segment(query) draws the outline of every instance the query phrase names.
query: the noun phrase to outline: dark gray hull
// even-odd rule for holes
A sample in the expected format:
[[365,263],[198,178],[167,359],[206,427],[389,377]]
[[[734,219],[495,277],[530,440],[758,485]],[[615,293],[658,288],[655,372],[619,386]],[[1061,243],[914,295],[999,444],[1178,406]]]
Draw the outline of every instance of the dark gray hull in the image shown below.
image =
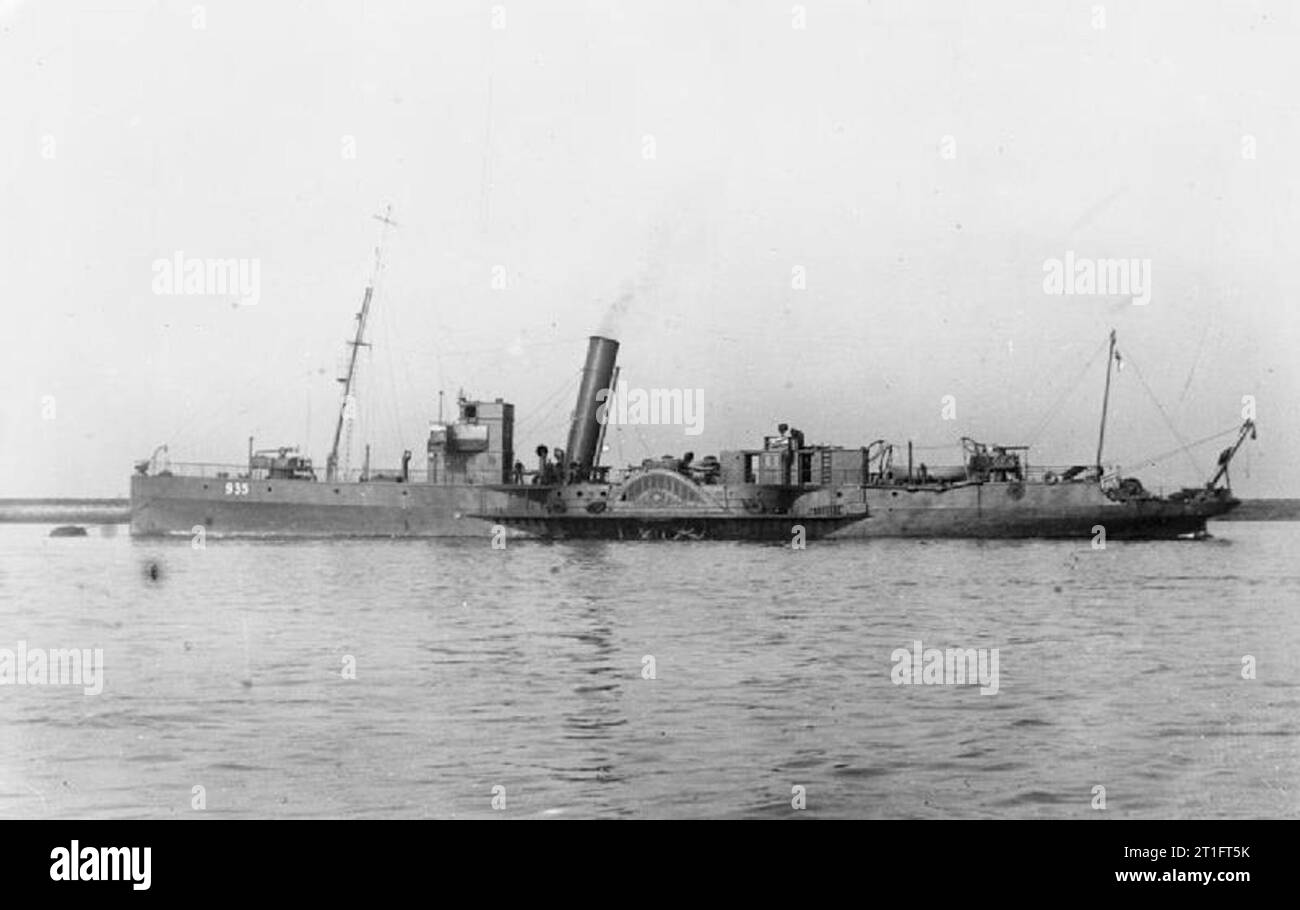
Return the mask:
[[606,499],[598,512],[589,511],[591,500],[577,500],[575,490],[517,490],[471,485],[273,481],[246,482],[247,493],[229,493],[226,480],[139,474],[131,480],[131,533],[136,536],[176,536],[261,537],[487,538],[494,535],[556,539],[792,541],[798,533],[806,539],[847,539],[881,537],[946,538],[1097,538],[1102,528],[1106,539],[1168,539],[1201,534],[1208,520],[1232,510],[1238,501],[1224,494],[1183,501],[1161,499],[1111,500],[1094,484],[983,483],[944,488],[841,487],[816,489],[795,497],[782,510],[755,512],[745,489],[710,488],[697,502],[658,503],[655,507]]
[[532,536],[555,539],[666,540],[761,540],[894,538],[1073,539],[1171,539],[1204,534],[1207,520],[1232,510],[1239,502],[1220,490],[1183,501],[1151,497],[1121,501],[1110,498],[1094,483],[1055,484],[1012,482],[987,482],[944,487],[856,486],[796,491],[780,508],[754,507],[760,500],[753,488],[695,487],[688,497],[651,503],[620,501],[617,496],[592,506],[588,489],[585,500],[560,495],[549,514],[534,510],[483,515]]
[[[136,475],[131,482],[131,535],[143,537],[175,536],[225,538],[310,538],[333,537],[415,538],[430,537],[487,537],[493,533],[493,523],[471,517],[475,514],[505,505],[504,494],[476,485],[401,484],[389,482],[331,484],[289,480],[239,481],[248,487],[247,494],[227,493],[226,480],[189,477]],[[520,536],[522,531],[508,531],[509,536]]]

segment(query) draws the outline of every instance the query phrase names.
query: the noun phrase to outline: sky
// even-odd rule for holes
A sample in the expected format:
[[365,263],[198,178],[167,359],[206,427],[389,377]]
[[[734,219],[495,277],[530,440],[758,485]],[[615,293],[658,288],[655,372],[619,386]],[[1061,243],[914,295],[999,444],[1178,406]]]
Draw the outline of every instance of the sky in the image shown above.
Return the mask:
[[[1108,331],[1115,328],[1124,368],[1114,374],[1105,458],[1159,489],[1205,481],[1230,433],[1177,454],[1179,446],[1234,429],[1252,402],[1260,430],[1233,466],[1234,488],[1243,496],[1300,496],[1291,466],[1300,447],[1300,331],[1299,10],[1287,2],[546,2],[20,2],[0,0],[0,273],[5,341],[0,380],[0,497],[126,496],[132,464],[165,443],[174,462],[241,462],[251,434],[259,446],[299,445],[323,465],[339,404],[338,372],[381,232],[374,214],[393,207],[360,374],[350,465],[369,441],[375,466],[396,466],[405,447],[421,454],[440,396],[502,397],[517,404],[517,451],[563,443],[587,336],[603,331],[621,340],[621,377],[633,387],[701,390],[703,434],[687,437],[680,426],[611,427],[609,461],[752,446],[786,420],[815,442],[859,446],[878,438],[915,442],[935,464],[955,461],[959,437],[1033,446],[1032,463],[1090,463],[1096,446]],[[1151,295],[1047,293],[1044,268],[1066,258],[1149,262]],[[178,256],[256,264],[256,302],[228,294],[159,294],[157,263]]]

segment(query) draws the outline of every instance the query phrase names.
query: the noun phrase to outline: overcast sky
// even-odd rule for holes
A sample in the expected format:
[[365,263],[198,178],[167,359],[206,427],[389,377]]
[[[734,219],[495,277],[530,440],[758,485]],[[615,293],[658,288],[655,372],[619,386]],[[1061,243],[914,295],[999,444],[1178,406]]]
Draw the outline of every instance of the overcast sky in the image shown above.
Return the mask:
[[[1126,369],[1116,374],[1106,456],[1155,485],[1203,481],[1225,439],[1139,471],[1141,460],[1179,447],[1152,395],[1186,442],[1238,425],[1245,395],[1255,396],[1261,433],[1233,472],[1244,496],[1300,495],[1291,472],[1300,443],[1300,280],[1300,18],[1293,3],[887,2],[232,2],[0,3],[0,263],[4,316],[0,409],[0,496],[125,496],[132,462],[167,442],[174,460],[240,462],[251,433],[260,445],[302,444],[323,464],[338,398],[335,377],[379,232],[371,215],[390,203],[399,226],[389,235],[363,372],[352,466],[369,440],[377,463],[395,465],[404,446],[421,455],[440,389],[517,402],[520,453],[562,441],[587,335],[606,329],[621,339],[623,376],[632,386],[703,389],[704,435],[686,438],[679,426],[612,431],[615,460],[750,445],[784,419],[815,441],[858,446],[880,437],[938,447],[965,435],[1008,444],[1032,442],[1040,464],[1092,460],[1106,360],[1095,353],[1115,326]],[[1152,299],[1044,293],[1045,262],[1074,256],[1150,260]],[[153,262],[185,256],[257,261],[260,299],[155,294]],[[956,420],[942,419],[946,395],[955,398]]]

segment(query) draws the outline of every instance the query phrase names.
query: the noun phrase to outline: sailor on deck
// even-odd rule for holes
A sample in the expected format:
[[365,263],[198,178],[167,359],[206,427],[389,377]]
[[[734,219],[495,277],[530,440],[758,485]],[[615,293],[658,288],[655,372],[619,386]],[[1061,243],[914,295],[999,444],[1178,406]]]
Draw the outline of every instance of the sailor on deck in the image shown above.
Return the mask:
[[778,436],[768,437],[768,448],[775,450],[789,450],[792,438],[791,429],[787,423],[780,423],[778,426]]

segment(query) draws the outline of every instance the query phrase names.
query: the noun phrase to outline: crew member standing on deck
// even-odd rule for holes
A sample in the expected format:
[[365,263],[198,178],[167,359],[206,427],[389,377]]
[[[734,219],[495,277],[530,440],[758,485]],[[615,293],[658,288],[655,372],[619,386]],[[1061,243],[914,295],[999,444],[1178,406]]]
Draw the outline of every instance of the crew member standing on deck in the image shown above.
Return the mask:
[[778,435],[769,438],[769,448],[776,450],[788,450],[791,439],[790,428],[788,424],[781,422],[778,426]]

